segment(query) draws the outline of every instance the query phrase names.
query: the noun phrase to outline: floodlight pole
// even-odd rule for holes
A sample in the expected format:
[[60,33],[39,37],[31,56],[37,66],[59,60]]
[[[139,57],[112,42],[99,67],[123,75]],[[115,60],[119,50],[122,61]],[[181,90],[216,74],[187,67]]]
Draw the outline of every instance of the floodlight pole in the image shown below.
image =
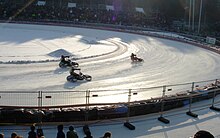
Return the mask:
[[201,18],[203,5],[203,0],[201,0],[200,3],[200,10],[199,17],[198,30],[198,35],[200,32],[201,22]]
[[194,31],[195,21],[195,0],[193,0],[193,11],[192,24],[192,31]]
[[188,29],[190,32],[191,28],[191,16],[192,4],[191,5],[192,1],[193,0],[189,0],[189,22],[188,27],[189,27]]

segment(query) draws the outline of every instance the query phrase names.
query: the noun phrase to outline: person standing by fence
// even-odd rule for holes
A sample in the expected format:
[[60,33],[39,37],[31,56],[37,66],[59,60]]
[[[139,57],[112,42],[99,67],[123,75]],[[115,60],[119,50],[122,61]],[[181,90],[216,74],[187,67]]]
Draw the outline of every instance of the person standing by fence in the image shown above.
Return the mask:
[[37,138],[37,133],[35,131],[35,126],[33,125],[30,127],[31,131],[29,131],[28,136],[28,138]]
[[73,126],[71,126],[70,125],[69,130],[66,135],[67,138],[78,138],[78,136],[76,132],[77,131],[75,131]]
[[58,129],[57,136],[56,138],[65,138],[65,135],[63,131],[63,125],[58,125],[57,128]]

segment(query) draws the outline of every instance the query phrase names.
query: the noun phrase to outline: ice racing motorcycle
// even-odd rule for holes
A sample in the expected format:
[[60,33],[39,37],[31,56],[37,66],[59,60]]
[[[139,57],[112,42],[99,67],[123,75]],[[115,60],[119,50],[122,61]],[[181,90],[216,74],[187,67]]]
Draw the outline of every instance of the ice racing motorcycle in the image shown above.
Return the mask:
[[131,61],[134,62],[141,62],[145,61],[141,58],[139,58],[135,56],[136,57],[131,57]]
[[76,62],[74,62],[69,59],[65,60],[67,61],[60,61],[59,66],[60,68],[73,67],[77,67],[80,65]]
[[84,74],[80,72],[79,74],[73,74],[75,75],[72,74],[68,76],[67,75],[67,79],[66,77],[67,81],[72,82],[76,82],[78,80],[82,80],[91,81],[92,79],[93,78],[89,75]]

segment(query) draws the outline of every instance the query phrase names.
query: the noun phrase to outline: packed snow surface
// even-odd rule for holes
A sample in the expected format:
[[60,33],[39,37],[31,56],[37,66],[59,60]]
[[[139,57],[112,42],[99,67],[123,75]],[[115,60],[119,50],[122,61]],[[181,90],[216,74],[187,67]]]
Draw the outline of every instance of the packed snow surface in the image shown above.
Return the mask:
[[[220,78],[219,69],[220,71],[220,55],[213,52],[184,43],[163,39],[133,34],[100,30],[69,27],[46,26],[40,25],[8,24],[0,24],[0,78],[0,91],[12,90],[33,91],[37,90],[46,91],[57,91],[108,90],[114,90],[146,88],[165,85],[206,80]],[[69,74],[69,68],[61,68],[58,66],[61,55],[69,55],[74,61],[79,63],[82,73],[87,74],[92,76],[92,81],[88,82],[84,81],[79,81],[75,83],[67,82],[66,78]],[[132,100],[139,100],[161,95],[163,89],[159,89],[154,91],[147,91],[132,97]],[[113,98],[108,97],[98,99],[103,102],[126,101],[128,95],[117,95],[117,90],[115,96],[109,95]],[[129,56],[132,52],[145,60],[141,63],[132,63]],[[179,92],[174,89],[173,93]]]

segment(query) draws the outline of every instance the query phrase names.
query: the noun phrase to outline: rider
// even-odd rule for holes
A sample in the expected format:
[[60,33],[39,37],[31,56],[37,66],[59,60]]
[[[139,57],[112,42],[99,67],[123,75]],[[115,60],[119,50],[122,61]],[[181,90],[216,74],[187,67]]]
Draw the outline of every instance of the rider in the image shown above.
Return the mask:
[[[70,70],[70,75],[77,76],[81,76],[82,73],[80,71],[82,69],[78,68],[75,68],[73,65]],[[73,71],[78,70],[79,70],[79,73],[79,74]]]
[[68,56],[61,55],[61,62],[65,63],[63,64],[68,64],[69,62],[70,61],[65,59],[70,57]]
[[131,60],[137,60],[137,58],[136,54],[132,53],[130,57],[131,57]]

